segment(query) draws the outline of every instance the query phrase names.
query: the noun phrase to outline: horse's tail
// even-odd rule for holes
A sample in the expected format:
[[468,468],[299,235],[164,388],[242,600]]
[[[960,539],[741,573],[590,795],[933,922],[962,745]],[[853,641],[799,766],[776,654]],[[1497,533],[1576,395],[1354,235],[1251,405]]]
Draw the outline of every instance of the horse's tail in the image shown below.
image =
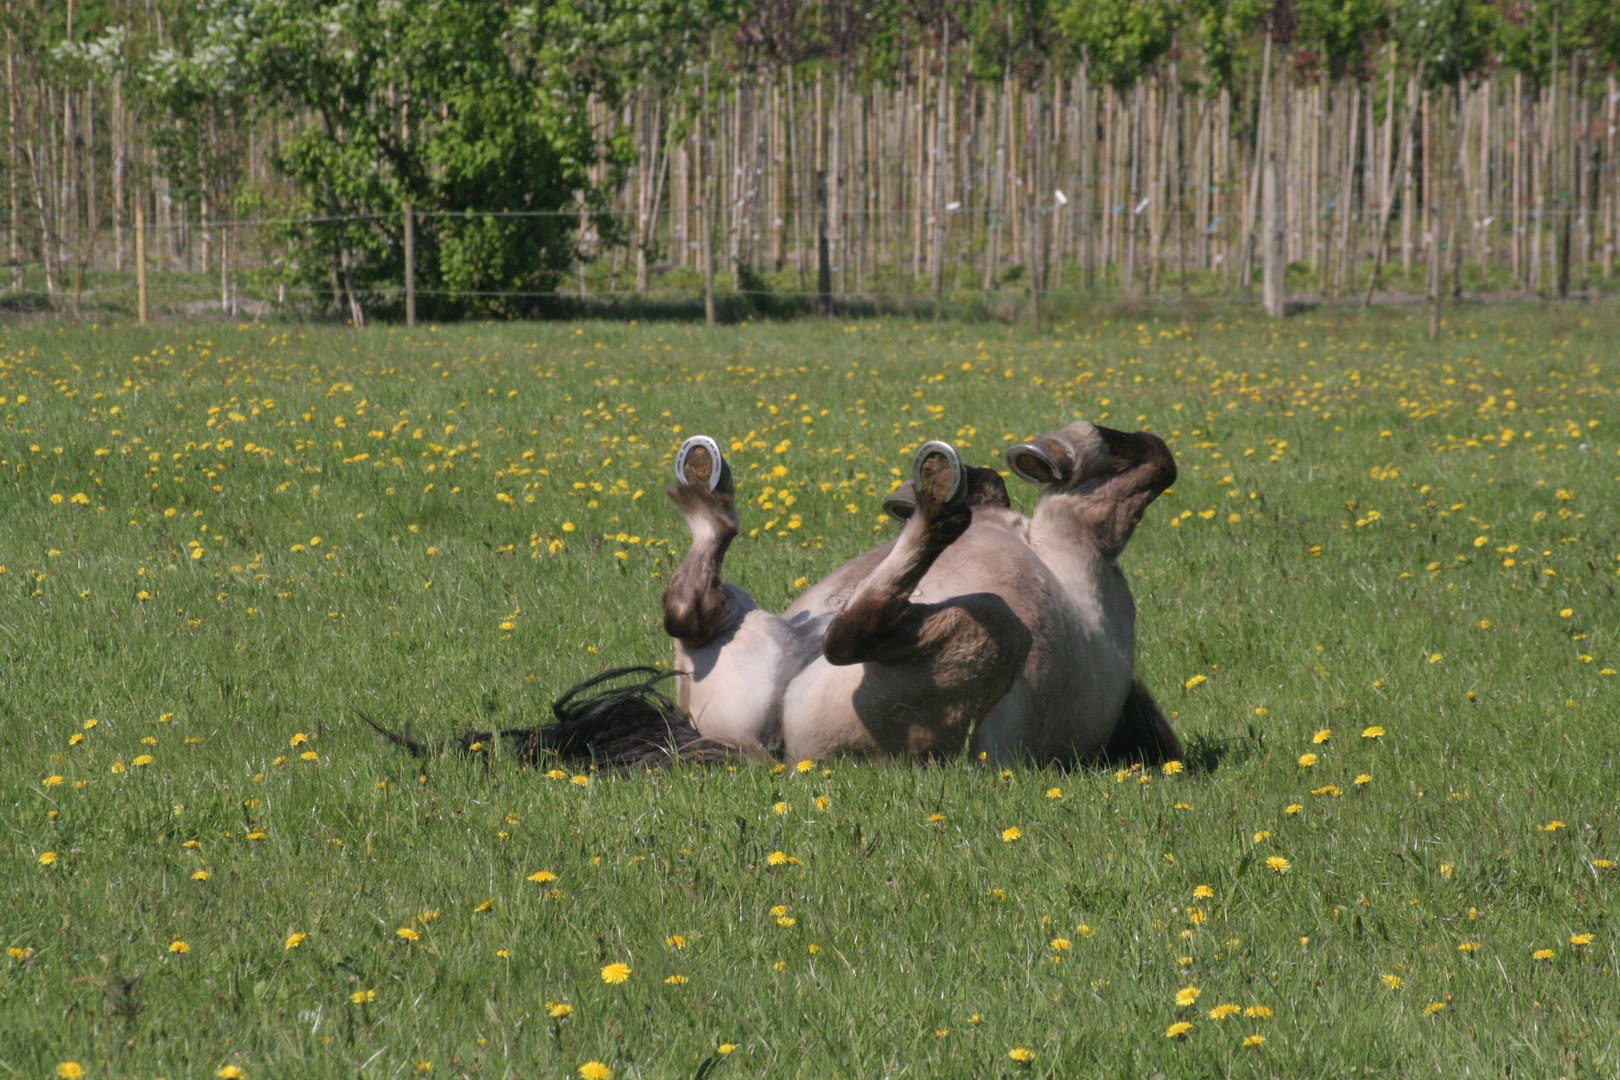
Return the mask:
[[730,756],[728,748],[704,739],[687,713],[656,687],[675,673],[647,666],[633,666],[609,670],[571,687],[551,706],[556,722],[539,730],[540,747],[565,760],[615,767],[660,765],[681,759],[711,759]]
[[1182,759],[1182,747],[1152,695],[1140,681],[1133,680],[1114,730],[1104,751],[1105,758],[1115,761],[1141,762],[1149,766]]
[[[531,766],[545,757],[606,768],[662,765],[678,760],[713,760],[733,755],[731,749],[703,738],[686,712],[656,688],[673,674],[646,665],[611,669],[573,686],[553,703],[553,724],[491,732],[468,731],[447,741],[425,742],[412,737],[408,723],[402,732],[391,731],[356,709],[356,714],[381,735],[419,759],[453,751],[463,754],[487,753],[499,738],[506,753]],[[627,677],[640,677],[637,681],[624,682]]]

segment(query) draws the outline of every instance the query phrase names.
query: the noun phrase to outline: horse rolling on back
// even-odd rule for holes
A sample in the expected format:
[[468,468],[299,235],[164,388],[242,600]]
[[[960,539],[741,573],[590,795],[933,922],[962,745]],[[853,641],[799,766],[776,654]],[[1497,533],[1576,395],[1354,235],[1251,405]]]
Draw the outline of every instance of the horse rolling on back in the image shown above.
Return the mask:
[[858,556],[810,588],[779,616],[766,611],[722,574],[725,553],[740,529],[730,468],[714,440],[701,436],[687,440],[676,457],[677,482],[665,489],[691,530],[692,543],[663,596],[664,627],[675,643],[678,753],[728,752],[754,758],[819,759],[841,754],[952,755],[967,749],[993,759],[1065,764],[1106,758],[1160,761],[1180,757],[1180,746],[1148,692],[1134,678],[1136,606],[1118,560],[1148,505],[1176,479],[1175,463],[1164,441],[1147,432],[1127,433],[1081,421],[1011,448],[1005,457],[1014,475],[1040,486],[1041,499],[1029,518],[1013,511],[996,470],[965,467],[950,444],[929,441],[916,452],[911,480],[885,503],[904,523],[896,539]]

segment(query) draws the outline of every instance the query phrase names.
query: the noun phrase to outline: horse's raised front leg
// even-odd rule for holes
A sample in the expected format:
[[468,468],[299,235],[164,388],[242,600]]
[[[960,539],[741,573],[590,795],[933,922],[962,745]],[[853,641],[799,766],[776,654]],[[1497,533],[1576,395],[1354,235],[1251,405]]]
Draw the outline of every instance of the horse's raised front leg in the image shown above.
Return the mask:
[[913,478],[916,506],[890,552],[857,587],[844,608],[827,623],[821,650],[827,667],[812,668],[789,688],[785,733],[789,755],[815,757],[841,750],[872,750],[919,755],[960,752],[972,725],[1009,689],[1021,669],[1030,646],[1030,633],[1002,597],[986,593],[958,594],[934,603],[916,603],[911,597],[938,558],[971,524],[967,478],[953,448],[933,441],[917,451]]
[[731,473],[715,442],[704,435],[687,439],[676,456],[676,482],[665,489],[687,523],[692,535],[691,547],[672,575],[662,599],[665,632],[692,648],[701,647],[719,635],[741,614],[723,582],[721,574],[724,557],[739,528]]

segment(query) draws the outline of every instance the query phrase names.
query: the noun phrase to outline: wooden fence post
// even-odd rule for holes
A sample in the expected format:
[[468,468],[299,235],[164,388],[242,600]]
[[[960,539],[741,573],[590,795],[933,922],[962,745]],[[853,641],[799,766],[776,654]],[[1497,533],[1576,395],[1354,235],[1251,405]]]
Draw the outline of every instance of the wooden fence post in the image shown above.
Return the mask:
[[416,323],[415,239],[414,232],[414,215],[412,205],[407,202],[403,206],[405,314],[407,327],[414,327]]
[[1285,312],[1284,291],[1286,267],[1282,218],[1276,161],[1272,159],[1264,163],[1262,182],[1263,238],[1263,296],[1266,313],[1273,318],[1281,318]]
[[137,193],[135,209],[135,228],[136,268],[138,299],[138,314],[139,324],[143,326],[148,325],[148,298],[145,214],[145,191]]

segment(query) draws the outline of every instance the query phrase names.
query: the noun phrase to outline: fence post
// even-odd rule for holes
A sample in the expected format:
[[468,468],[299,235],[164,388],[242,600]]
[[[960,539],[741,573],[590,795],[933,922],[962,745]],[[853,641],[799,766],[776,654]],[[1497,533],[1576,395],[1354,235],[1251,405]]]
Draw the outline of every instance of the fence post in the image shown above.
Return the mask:
[[138,323],[143,326],[148,325],[148,299],[145,216],[145,202],[144,191],[137,192],[134,217],[135,223],[135,253],[138,297]]
[[1270,317],[1280,318],[1285,314],[1284,287],[1286,265],[1283,247],[1283,230],[1277,167],[1275,159],[1265,162],[1262,180],[1263,234],[1263,286],[1265,310]]
[[820,302],[824,316],[832,317],[834,309],[828,231],[828,204],[827,175],[825,170],[819,170],[816,175],[816,194],[818,206],[818,289]]
[[407,327],[414,327],[416,323],[415,243],[414,230],[414,216],[411,204],[407,201],[403,208],[404,272],[405,300],[405,318]]

